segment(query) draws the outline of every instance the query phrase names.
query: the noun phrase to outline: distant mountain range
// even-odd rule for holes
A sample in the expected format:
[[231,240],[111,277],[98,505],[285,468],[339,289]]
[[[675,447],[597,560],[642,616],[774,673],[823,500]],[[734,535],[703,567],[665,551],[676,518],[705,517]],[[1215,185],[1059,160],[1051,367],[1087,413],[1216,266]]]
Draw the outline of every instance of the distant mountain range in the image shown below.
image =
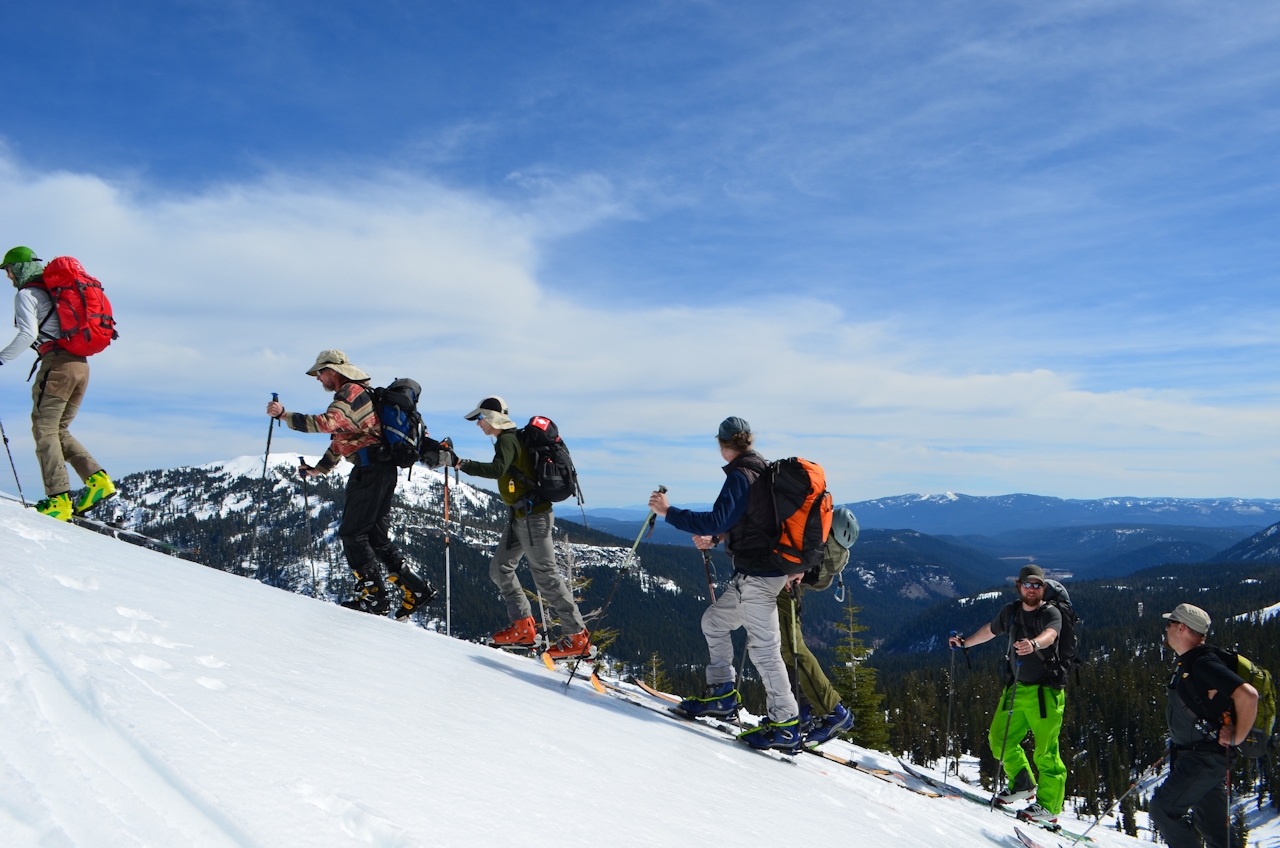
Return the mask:
[[1122,575],[1160,564],[1202,562],[1252,536],[1258,529],[1250,526],[1224,528],[1151,524],[1118,524],[1098,526],[1043,528],[1006,531],[993,536],[971,535],[960,536],[940,535],[939,539],[973,548],[1002,561],[1007,575],[1029,561],[1058,572],[1071,572],[1075,579]]
[[912,529],[933,535],[946,534],[959,536],[976,535],[992,536],[1012,530],[1054,527],[1090,526],[1123,524],[1231,528],[1250,526],[1258,530],[1280,521],[1280,500],[1227,498],[1201,499],[1118,497],[1093,500],[1070,500],[1027,494],[984,496],[945,493],[940,495],[902,495],[847,504],[864,528]]

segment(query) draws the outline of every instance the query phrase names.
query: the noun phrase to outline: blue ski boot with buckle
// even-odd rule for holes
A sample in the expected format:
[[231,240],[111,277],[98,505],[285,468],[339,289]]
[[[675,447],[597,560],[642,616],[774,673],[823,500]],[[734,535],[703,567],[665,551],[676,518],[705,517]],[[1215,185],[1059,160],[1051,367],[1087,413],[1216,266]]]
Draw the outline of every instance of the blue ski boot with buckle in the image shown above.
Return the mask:
[[837,704],[834,710],[828,716],[814,721],[813,726],[805,735],[804,742],[805,747],[815,747],[827,741],[838,734],[847,731],[853,727],[854,720],[852,714],[841,704]]
[[703,698],[687,698],[681,701],[677,709],[692,718],[705,716],[719,718],[727,718],[735,716],[741,703],[740,696],[733,682],[707,685]]
[[738,739],[757,749],[773,749],[792,754],[797,753],[801,750],[803,737],[799,728],[799,716],[781,722],[763,721],[758,727],[738,735]]

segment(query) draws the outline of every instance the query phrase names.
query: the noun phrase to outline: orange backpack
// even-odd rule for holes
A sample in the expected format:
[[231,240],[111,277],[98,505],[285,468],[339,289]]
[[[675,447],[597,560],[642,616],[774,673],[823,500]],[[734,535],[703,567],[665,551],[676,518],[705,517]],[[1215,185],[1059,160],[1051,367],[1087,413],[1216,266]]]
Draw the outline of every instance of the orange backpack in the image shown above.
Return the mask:
[[773,555],[789,574],[808,570],[821,562],[831,526],[834,506],[832,496],[827,490],[824,470],[817,464],[801,458],[794,457],[770,462],[768,472],[779,532]]

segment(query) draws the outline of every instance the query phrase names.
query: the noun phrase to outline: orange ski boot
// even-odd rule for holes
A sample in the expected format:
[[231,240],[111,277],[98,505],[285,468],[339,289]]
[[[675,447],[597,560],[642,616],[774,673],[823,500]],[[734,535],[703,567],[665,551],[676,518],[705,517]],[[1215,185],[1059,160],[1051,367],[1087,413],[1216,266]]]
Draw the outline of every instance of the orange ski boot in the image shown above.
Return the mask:
[[537,637],[537,632],[534,618],[530,616],[514,622],[509,626],[493,635],[491,641],[495,646],[504,647],[530,647],[535,644]]
[[587,659],[593,658],[597,650],[590,642],[590,632],[585,629],[578,633],[564,636],[554,645],[550,647],[546,653],[553,660],[572,659],[580,656]]

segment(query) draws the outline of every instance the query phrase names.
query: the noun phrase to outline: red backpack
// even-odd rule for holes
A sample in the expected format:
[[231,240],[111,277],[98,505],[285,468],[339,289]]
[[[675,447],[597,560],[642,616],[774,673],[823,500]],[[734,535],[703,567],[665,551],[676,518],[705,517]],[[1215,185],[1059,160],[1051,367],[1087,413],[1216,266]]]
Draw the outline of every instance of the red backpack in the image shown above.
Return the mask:
[[43,285],[50,295],[57,312],[61,333],[59,338],[43,343],[38,351],[42,355],[58,347],[75,356],[90,356],[103,350],[118,336],[110,304],[100,282],[86,272],[79,261],[71,257],[57,257],[46,265],[43,274]]

